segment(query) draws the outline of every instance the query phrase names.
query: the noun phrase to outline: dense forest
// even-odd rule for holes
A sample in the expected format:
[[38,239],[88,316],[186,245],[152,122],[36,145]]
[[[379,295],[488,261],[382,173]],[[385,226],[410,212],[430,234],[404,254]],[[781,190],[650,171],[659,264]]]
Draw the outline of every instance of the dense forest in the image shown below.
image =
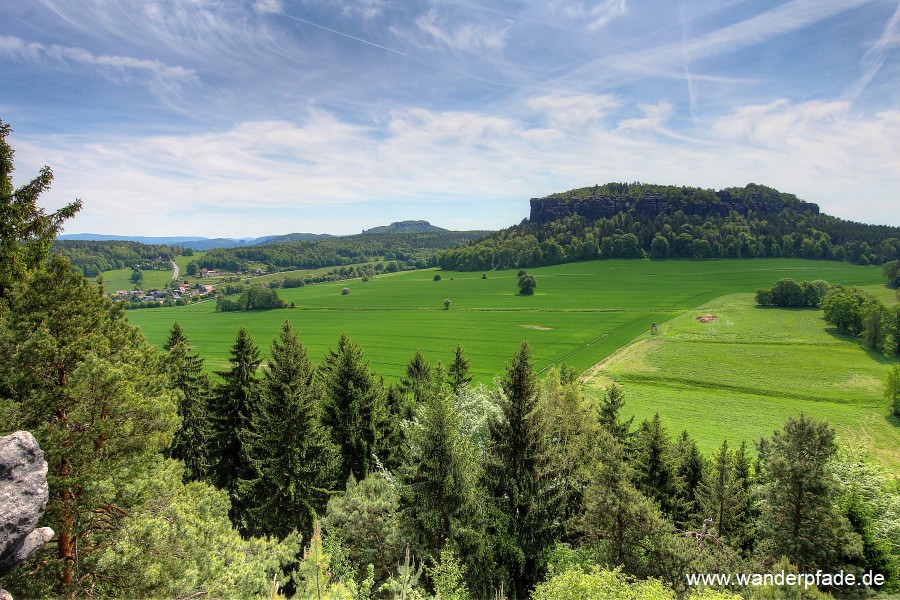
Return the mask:
[[[473,244],[439,253],[435,262],[444,269],[468,271],[533,267],[602,258],[727,258],[794,257],[847,261],[860,264],[880,264],[900,258],[900,228],[856,223],[819,213],[792,196],[763,186],[749,185],[745,188],[730,188],[717,193],[710,190],[641,184],[609,184],[574,190],[545,199],[532,200],[532,218],[514,226],[489,235]],[[560,210],[557,202],[576,204],[582,199],[597,198],[597,194],[607,194],[598,199],[602,208],[610,201],[609,215],[594,219],[578,213],[596,214],[595,208]],[[549,217],[543,207],[545,202],[550,202]],[[742,209],[725,211],[722,206]]]
[[801,414],[751,447],[724,441],[714,453],[704,456],[688,433],[671,434],[659,415],[637,424],[622,417],[628,391],[611,384],[599,398],[586,394],[574,371],[563,367],[538,380],[527,341],[511,356],[493,386],[472,385],[464,347],[448,348],[446,364],[430,364],[416,351],[400,383],[388,386],[370,367],[362,348],[345,335],[316,363],[288,321],[264,358],[244,327],[237,330],[228,368],[211,378],[177,323],[160,354],[128,323],[122,306],[104,296],[62,256],[50,254],[50,242],[80,202],[47,216],[35,203],[53,179],[48,169],[22,188],[11,187],[12,152],[4,141],[9,128],[0,124],[0,423],[0,434],[25,428],[34,434],[47,457],[50,500],[41,524],[54,528],[54,539],[2,582],[17,597],[163,598],[240,597],[355,598],[664,598],[769,598],[799,592],[799,586],[691,586],[694,574],[815,574],[803,581],[805,597],[858,597],[867,590],[847,582],[869,577],[870,588],[895,591],[900,585],[900,500],[894,480],[857,450],[840,446],[830,425]]

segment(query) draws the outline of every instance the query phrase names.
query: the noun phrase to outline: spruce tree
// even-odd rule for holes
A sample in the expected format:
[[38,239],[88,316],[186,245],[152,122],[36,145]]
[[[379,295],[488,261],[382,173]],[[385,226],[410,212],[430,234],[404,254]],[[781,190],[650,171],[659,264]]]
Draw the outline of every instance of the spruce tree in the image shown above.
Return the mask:
[[448,369],[448,380],[452,391],[455,393],[465,386],[469,385],[472,381],[472,377],[468,375],[470,361],[465,355],[462,346],[458,343],[454,351],[454,358]]
[[627,444],[630,436],[629,430],[633,422],[633,417],[625,421],[620,421],[620,413],[621,409],[624,404],[624,390],[618,385],[613,382],[607,389],[601,402],[599,413],[599,423],[603,427],[621,444]]
[[258,404],[254,407],[249,426],[243,434],[243,451],[249,462],[249,477],[238,482],[239,505],[245,507],[246,516],[245,531],[257,535],[273,535],[282,539],[296,528],[307,540],[311,534],[315,521],[323,515],[330,494],[336,487],[339,456],[337,449],[321,421],[323,391],[320,383],[315,378],[306,350],[292,330],[290,322],[285,321],[279,339],[273,341],[270,359],[264,370]]
[[704,517],[712,519],[711,528],[720,540],[732,543],[735,547],[739,547],[739,516],[747,507],[747,502],[741,482],[737,477],[734,452],[729,449],[726,439],[712,458],[707,474],[697,491],[697,499]]
[[358,479],[362,479],[373,470],[375,454],[382,448],[383,429],[388,417],[381,382],[375,379],[363,357],[363,351],[343,333],[336,348],[327,353],[321,370],[325,386],[325,406],[323,423],[331,429],[332,440],[340,447],[341,459],[340,481],[345,481],[351,474]]
[[406,376],[401,379],[401,386],[404,391],[412,397],[414,404],[419,404],[423,402],[428,391],[431,386],[431,368],[418,349],[406,366]]
[[664,515],[673,520],[677,515],[682,482],[678,474],[678,458],[667,432],[657,412],[651,421],[644,421],[635,433],[632,446],[632,462],[634,466],[636,487],[646,496],[657,503]]
[[680,496],[675,515],[673,519],[678,526],[685,527],[695,523],[698,512],[697,491],[703,480],[705,468],[705,460],[695,442],[685,429],[680,438],[676,450],[678,457],[677,477],[681,481]]
[[489,424],[490,438],[485,477],[487,487],[491,496],[497,522],[497,538],[494,542],[498,561],[507,572],[509,593],[516,599],[525,598],[541,576],[539,558],[543,550],[552,544],[559,527],[556,517],[559,502],[558,493],[554,488],[544,435],[545,427],[543,416],[538,407],[537,383],[533,368],[530,348],[525,341],[507,365],[506,371],[501,380],[500,417]]
[[236,341],[231,350],[230,369],[217,374],[224,380],[211,397],[209,405],[210,443],[207,451],[210,458],[209,479],[214,485],[228,492],[233,503],[230,515],[235,525],[240,523],[241,507],[236,501],[237,480],[252,476],[243,447],[244,432],[250,428],[252,414],[258,397],[258,381],[256,371],[261,361],[258,348],[254,344],[248,331],[242,326],[238,330]]
[[444,382],[445,374],[439,364],[435,379],[436,384],[419,409],[417,423],[410,431],[409,456],[404,469],[404,510],[420,540],[421,547],[425,552],[425,558],[437,559],[448,541],[454,541],[457,548],[471,547],[475,533],[471,527],[477,517],[476,488],[478,477],[478,467],[473,446],[461,433],[461,419],[452,397]]
[[207,453],[210,431],[207,410],[207,404],[212,387],[212,381],[203,371],[203,359],[197,354],[190,353],[190,345],[180,325],[176,321],[163,348],[168,352],[163,358],[164,368],[168,374],[171,387],[179,392],[176,402],[181,423],[167,451],[168,456],[182,461],[185,465],[185,481],[204,479],[209,465]]

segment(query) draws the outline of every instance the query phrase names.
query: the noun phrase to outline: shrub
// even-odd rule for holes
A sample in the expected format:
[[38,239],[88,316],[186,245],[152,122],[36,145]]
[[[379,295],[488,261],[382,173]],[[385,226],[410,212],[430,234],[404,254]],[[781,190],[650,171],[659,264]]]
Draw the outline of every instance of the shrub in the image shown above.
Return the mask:
[[488,278],[487,273],[483,273],[482,277],[480,278],[483,280],[484,280]]
[[350,294],[350,289],[346,287],[345,287],[341,290],[341,294],[343,295],[347,295]]
[[440,281],[441,279],[441,275],[439,274],[435,274],[433,278],[433,281]]
[[449,310],[451,304],[451,300],[449,299],[445,299],[444,302],[444,308],[447,310]]

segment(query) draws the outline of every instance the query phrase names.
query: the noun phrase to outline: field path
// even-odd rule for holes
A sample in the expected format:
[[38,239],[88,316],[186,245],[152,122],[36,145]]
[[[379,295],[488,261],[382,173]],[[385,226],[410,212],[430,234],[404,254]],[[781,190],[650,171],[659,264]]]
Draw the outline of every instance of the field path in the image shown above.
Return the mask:
[[175,261],[174,260],[170,260],[170,262],[173,268],[173,272],[172,279],[173,281],[178,279],[180,271],[179,267]]

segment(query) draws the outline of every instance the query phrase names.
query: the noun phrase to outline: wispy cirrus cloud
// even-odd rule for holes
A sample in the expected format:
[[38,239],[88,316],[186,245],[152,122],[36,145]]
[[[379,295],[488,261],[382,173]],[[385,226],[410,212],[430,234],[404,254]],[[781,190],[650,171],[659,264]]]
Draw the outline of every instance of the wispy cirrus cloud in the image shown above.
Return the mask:
[[70,69],[76,66],[83,66],[92,68],[102,75],[110,79],[136,81],[155,84],[182,85],[198,82],[196,70],[179,66],[171,66],[157,60],[150,60],[118,55],[96,54],[81,48],[53,44],[47,45],[35,42],[28,42],[20,38],[11,36],[0,36],[0,50],[8,59],[26,61],[33,65],[51,70]]

